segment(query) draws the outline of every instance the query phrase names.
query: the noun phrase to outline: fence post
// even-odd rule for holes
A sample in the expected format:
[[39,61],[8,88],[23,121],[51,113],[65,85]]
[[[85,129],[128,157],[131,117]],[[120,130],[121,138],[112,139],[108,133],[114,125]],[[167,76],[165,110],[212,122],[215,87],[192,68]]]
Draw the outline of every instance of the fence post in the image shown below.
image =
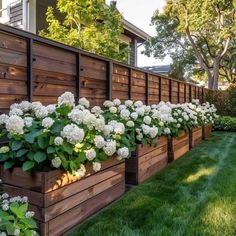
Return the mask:
[[76,102],[77,104],[80,97],[81,83],[80,79],[81,67],[81,55],[82,54],[78,53],[76,55],[76,96],[77,100],[76,98]]
[[27,93],[29,102],[32,102],[33,98],[33,77],[33,71],[32,67],[33,61],[33,55],[32,51],[33,47],[33,39],[31,38],[29,38],[27,44]]
[[129,85],[128,90],[128,99],[132,99],[132,70],[130,67],[129,70],[128,76],[129,82],[128,87]]
[[159,77],[159,102],[161,102],[162,98],[162,79],[163,78]]
[[205,101],[205,89],[206,88],[202,87],[202,103],[206,102]]
[[189,102],[192,102],[192,92],[191,85],[189,85]]
[[184,102],[187,102],[187,86],[185,82],[184,87]]
[[108,100],[112,100],[112,83],[113,67],[113,62],[111,61],[108,62],[107,77],[107,98]]
[[178,94],[177,92],[178,97],[178,101],[176,102],[180,103],[180,82],[178,82]]
[[145,73],[145,77],[146,83],[145,82],[146,89],[145,93],[146,97],[145,100],[146,98],[146,105],[149,105],[149,74],[147,73]]
[[169,101],[172,102],[172,81],[173,80],[169,79]]

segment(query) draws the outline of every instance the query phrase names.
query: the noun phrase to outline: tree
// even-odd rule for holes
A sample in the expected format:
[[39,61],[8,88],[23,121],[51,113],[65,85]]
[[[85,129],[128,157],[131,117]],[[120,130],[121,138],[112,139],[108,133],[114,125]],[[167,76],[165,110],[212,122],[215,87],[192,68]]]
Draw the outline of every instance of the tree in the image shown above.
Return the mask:
[[123,32],[122,21],[122,16],[116,8],[116,4],[113,0],[108,7],[103,0],[58,0],[57,2],[56,9],[49,7],[46,14],[47,18],[46,19],[49,25],[46,31],[41,31],[40,35],[57,41],[89,51],[100,55],[110,57],[122,61],[127,61],[128,54],[126,49],[119,51],[119,35]]
[[236,0],[168,0],[163,13],[156,12],[152,19],[153,24],[156,26],[157,36],[152,38],[146,45],[146,49],[145,54],[149,55],[153,54],[157,58],[162,58],[168,54],[173,56],[181,52],[185,55],[193,54],[195,58],[192,61],[192,65],[199,65],[200,69],[204,71],[208,80],[208,87],[214,90],[218,88],[219,73],[221,68],[221,64],[228,52],[231,42],[234,40],[236,32]]

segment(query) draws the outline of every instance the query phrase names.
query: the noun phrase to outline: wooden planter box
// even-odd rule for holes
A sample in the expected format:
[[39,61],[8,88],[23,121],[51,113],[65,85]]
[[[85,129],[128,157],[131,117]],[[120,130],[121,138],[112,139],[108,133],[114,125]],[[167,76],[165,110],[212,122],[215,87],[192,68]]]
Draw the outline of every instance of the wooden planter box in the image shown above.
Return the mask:
[[189,137],[190,141],[190,148],[192,148],[197,145],[200,144],[201,140],[202,142],[203,136],[203,132],[202,127],[197,127],[199,128],[192,128],[192,131],[191,129],[189,135],[190,139]]
[[15,168],[11,171],[3,170],[2,175],[3,187],[4,191],[8,193],[12,196],[28,196],[31,210],[35,212],[35,219],[37,220],[39,227],[40,235],[45,236],[58,236],[66,232],[113,201],[121,196],[125,190],[125,165],[124,161],[119,161],[115,158],[110,158],[110,159],[102,163],[102,170],[96,173],[92,171],[90,165],[85,177],[81,179],[66,172],[56,170],[48,172],[49,173],[38,172],[31,174],[23,172],[20,168]]
[[189,151],[189,134],[183,131],[181,132],[180,132],[179,136],[175,138],[169,137],[168,142],[168,157],[170,162],[179,158]]
[[209,124],[202,127],[203,136],[203,139],[206,139],[210,137],[212,132],[212,124]]
[[158,143],[156,147],[154,147],[150,145],[144,145],[146,146],[140,145],[142,144],[137,145],[136,151],[133,156],[129,159],[126,160],[125,165],[125,176],[126,184],[139,184],[143,182],[147,179],[155,174],[160,170],[164,168],[168,163],[168,143],[167,138],[163,136],[158,141]]

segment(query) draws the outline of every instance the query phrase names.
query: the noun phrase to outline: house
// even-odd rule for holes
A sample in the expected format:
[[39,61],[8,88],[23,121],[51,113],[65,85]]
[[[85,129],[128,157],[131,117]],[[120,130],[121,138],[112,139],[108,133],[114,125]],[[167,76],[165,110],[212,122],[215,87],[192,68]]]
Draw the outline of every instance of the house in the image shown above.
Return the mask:
[[162,74],[167,76],[169,73],[171,69],[171,66],[169,65],[162,65],[158,66],[147,66],[142,68],[144,69],[154,73]]
[[[47,24],[45,14],[47,10],[48,6],[56,6],[56,0],[0,0],[0,23],[4,23],[36,34],[41,30],[47,28]],[[146,33],[131,23],[124,19],[123,21],[124,29],[124,33],[120,37],[120,48],[130,47],[130,51],[127,63],[132,65],[137,66],[137,54],[138,46],[142,44],[151,37]]]

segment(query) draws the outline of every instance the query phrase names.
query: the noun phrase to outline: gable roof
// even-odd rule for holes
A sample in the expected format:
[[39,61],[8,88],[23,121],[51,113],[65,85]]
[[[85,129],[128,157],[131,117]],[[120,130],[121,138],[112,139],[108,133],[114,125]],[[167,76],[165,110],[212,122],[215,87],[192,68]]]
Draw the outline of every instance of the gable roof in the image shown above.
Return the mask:
[[139,28],[130,22],[124,19],[122,21],[124,28],[124,34],[132,38],[134,38],[139,42],[137,43],[142,43],[150,39],[151,37],[150,35]]

